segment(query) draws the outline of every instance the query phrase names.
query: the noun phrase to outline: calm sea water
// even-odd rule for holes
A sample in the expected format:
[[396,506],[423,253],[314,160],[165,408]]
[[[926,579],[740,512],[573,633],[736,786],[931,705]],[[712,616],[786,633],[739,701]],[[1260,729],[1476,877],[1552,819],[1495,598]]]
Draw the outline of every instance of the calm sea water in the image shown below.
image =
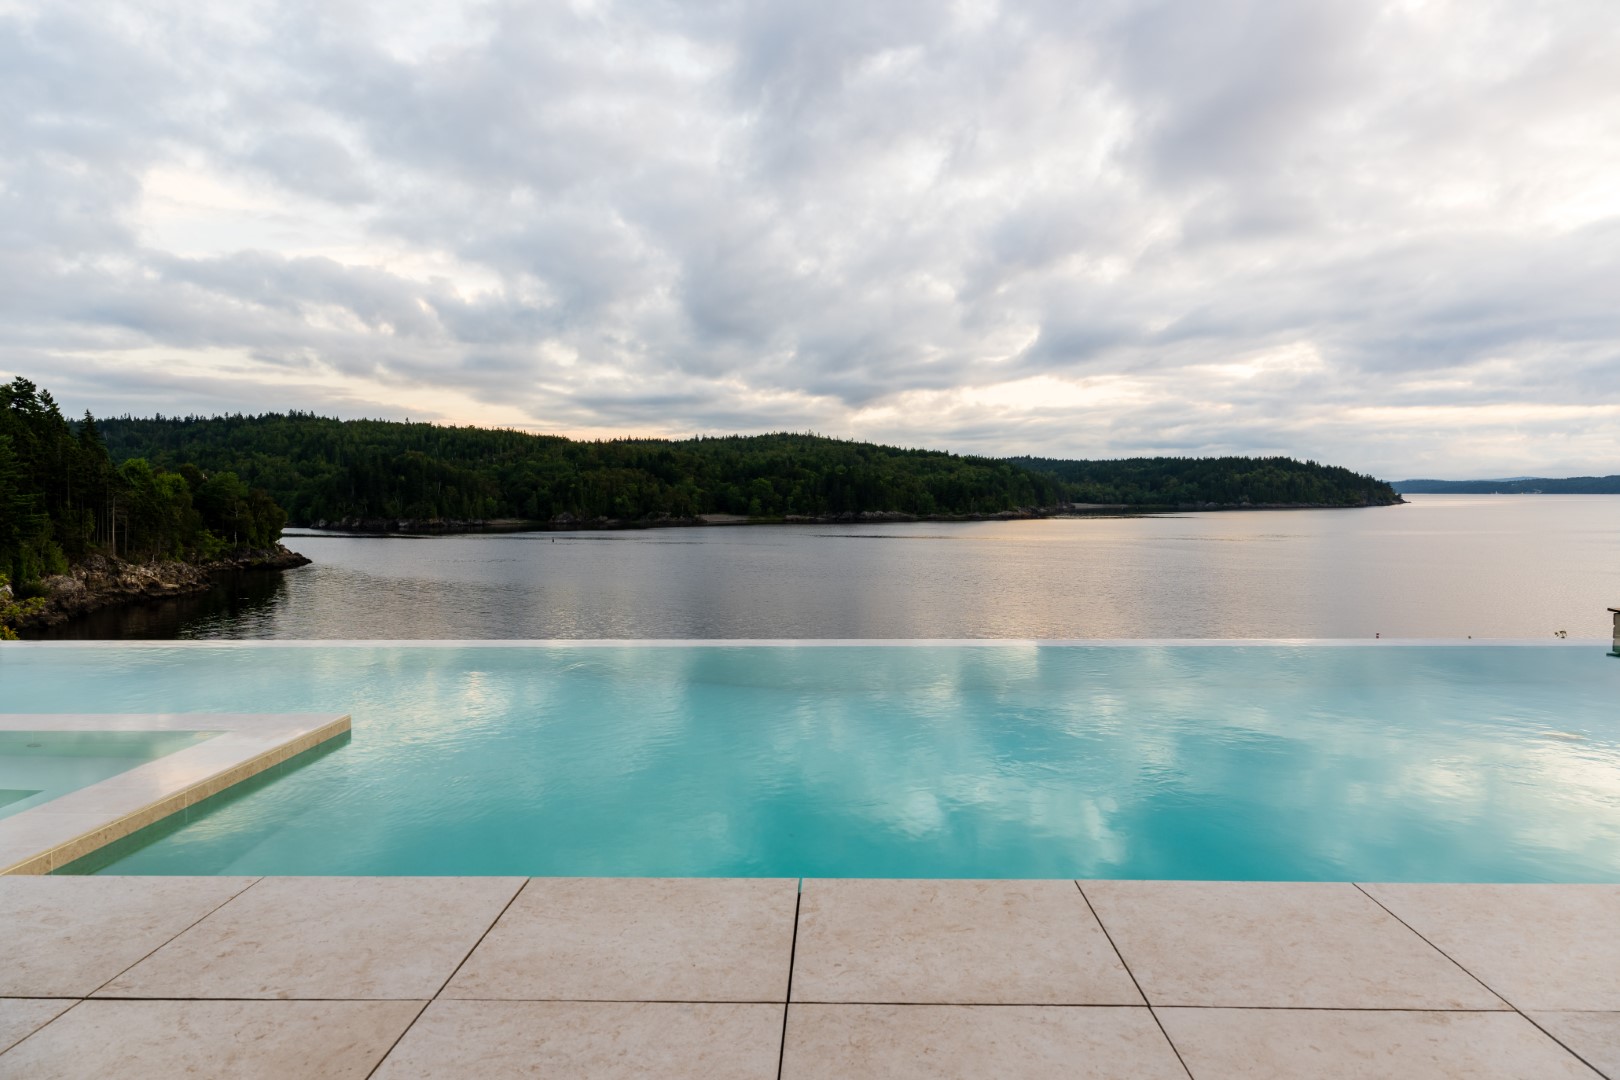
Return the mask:
[[307,644],[22,645],[0,649],[0,683],[12,708],[28,711],[342,710],[353,714],[353,738],[266,781],[251,781],[76,869],[130,873],[247,874],[514,874],[1227,878],[1355,880],[1620,881],[1620,663],[1599,646],[1569,642],[1544,646],[1210,645],[502,646],[417,647]]
[[316,563],[288,574],[243,577],[202,599],[120,610],[63,630],[59,636],[122,638],[950,638],[1417,637],[1550,638],[1559,630],[1587,639],[1609,634],[1608,605],[1620,606],[1620,496],[1411,496],[1409,505],[1361,510],[1242,512],[1011,522],[830,527],[735,527],[600,533],[535,533],[427,538],[294,535],[287,542]]

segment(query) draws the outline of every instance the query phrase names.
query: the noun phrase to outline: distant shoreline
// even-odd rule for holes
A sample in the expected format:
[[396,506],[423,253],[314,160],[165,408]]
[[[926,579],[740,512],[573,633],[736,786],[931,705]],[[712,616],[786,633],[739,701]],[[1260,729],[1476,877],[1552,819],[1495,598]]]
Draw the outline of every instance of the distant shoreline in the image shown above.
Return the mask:
[[1559,478],[1523,477],[1499,479],[1451,481],[1430,479],[1412,479],[1393,482],[1391,486],[1399,493],[1410,494],[1620,494],[1620,475]]
[[908,523],[955,523],[1032,520],[1072,517],[1133,517],[1195,512],[1231,512],[1291,510],[1353,510],[1405,504],[1404,498],[1392,502],[1351,505],[1329,504],[1237,504],[1193,503],[1174,505],[1082,504],[978,514],[942,514],[922,515],[893,511],[871,511],[812,516],[750,517],[743,515],[719,514],[627,520],[607,518],[578,519],[566,514],[550,520],[497,519],[479,520],[356,518],[300,524],[290,528],[330,534],[383,535],[404,533],[434,535],[525,532],[617,531],[675,528],[700,528],[775,525],[807,525],[812,526]]

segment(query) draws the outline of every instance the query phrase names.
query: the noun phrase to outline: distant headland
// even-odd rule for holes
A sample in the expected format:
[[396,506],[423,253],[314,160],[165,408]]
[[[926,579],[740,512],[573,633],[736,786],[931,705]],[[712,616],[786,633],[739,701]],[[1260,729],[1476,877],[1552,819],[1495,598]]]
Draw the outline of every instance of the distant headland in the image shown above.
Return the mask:
[[505,528],[573,530],[729,525],[998,520],[1096,513],[1378,506],[1403,501],[1389,483],[1339,467],[1285,457],[1150,457],[1095,461],[1030,457],[992,458],[788,433],[716,437],[582,441],[516,431],[375,420],[346,421],[304,413],[68,420],[48,391],[18,377],[0,388],[0,636],[69,619],[110,604],[205,590],[222,573],[293,568],[309,561],[279,544],[284,525],[371,531],[453,532]]
[[1495,479],[1453,481],[1430,479],[1411,479],[1394,482],[1392,488],[1403,494],[1620,494],[1620,475],[1557,478],[1522,477]]
[[1094,461],[1024,457],[999,459],[787,433],[668,440],[633,438],[587,441],[508,430],[372,420],[343,421],[302,413],[237,416],[103,420],[99,427],[115,460],[141,458],[166,469],[191,464],[205,472],[231,471],[284,507],[291,525],[375,530],[379,523],[451,528],[503,521],[557,528],[639,527],[754,522],[1045,516],[1087,506],[1136,510],[1374,506],[1402,501],[1387,483],[1340,467],[1282,457],[1142,458]]

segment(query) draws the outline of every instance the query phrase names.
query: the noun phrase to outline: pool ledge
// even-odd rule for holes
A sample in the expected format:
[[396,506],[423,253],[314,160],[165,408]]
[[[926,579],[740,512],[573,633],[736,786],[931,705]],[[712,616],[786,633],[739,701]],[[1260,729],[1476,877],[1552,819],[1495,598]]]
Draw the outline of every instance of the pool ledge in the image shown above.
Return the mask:
[[142,764],[114,776],[0,820],[0,876],[46,874],[350,730],[350,716],[334,714],[250,714],[190,713],[182,714],[0,714],[0,731],[127,732],[202,731],[218,733],[207,741]]

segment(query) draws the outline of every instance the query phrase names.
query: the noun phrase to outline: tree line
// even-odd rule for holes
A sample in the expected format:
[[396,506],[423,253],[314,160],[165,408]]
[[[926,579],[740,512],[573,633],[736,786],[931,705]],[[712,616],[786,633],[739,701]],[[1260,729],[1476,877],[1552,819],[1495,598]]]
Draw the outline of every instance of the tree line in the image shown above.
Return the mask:
[[1397,501],[1388,485],[1345,469],[1282,458],[1159,458],[1096,462],[1030,458],[1000,459],[885,446],[792,433],[679,440],[627,439],[584,441],[506,430],[369,420],[344,421],[298,412],[249,416],[120,418],[103,421],[100,429],[115,459],[143,458],[170,470],[192,465],[210,474],[227,471],[268,492],[298,526],[357,519],[582,521],[612,519],[635,523],[719,513],[768,518],[888,511],[919,515],[971,515],[1084,502],[1143,506],[1206,503],[1229,505],[1285,503],[1348,506]]
[[1516,479],[1456,481],[1428,479],[1414,479],[1394,482],[1393,486],[1398,492],[1420,494],[1620,494],[1620,475],[1558,478],[1527,477]]
[[77,422],[68,421],[49,392],[20,377],[0,387],[0,574],[21,591],[44,576],[65,572],[69,565],[97,552],[134,560],[170,558],[208,560],[236,548],[267,548],[275,543],[287,518],[265,490],[253,488],[229,470],[205,470],[190,462],[159,466],[138,455],[111,455],[100,424],[88,412]]
[[1345,468],[1278,456],[1262,457],[1229,456],[1204,458],[1162,457],[1091,461],[1024,457],[1008,459],[1021,466],[1060,479],[1072,501],[1151,506],[1178,506],[1212,504],[1225,507],[1272,505],[1299,506],[1354,506],[1385,505],[1400,501],[1392,485]]

